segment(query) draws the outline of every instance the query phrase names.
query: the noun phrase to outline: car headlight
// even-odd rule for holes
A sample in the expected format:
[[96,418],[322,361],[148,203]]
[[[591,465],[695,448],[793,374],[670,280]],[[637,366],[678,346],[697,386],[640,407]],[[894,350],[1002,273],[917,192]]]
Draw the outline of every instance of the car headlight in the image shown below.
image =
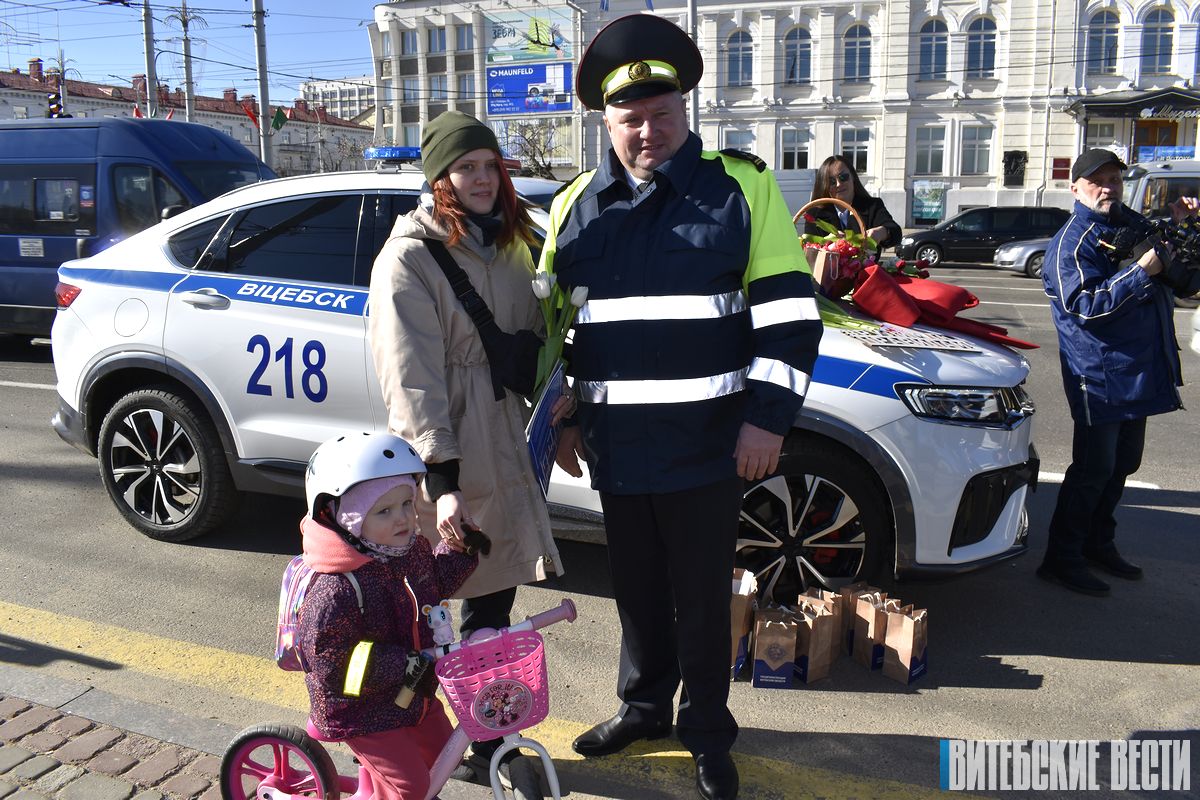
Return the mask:
[[905,236],[901,238],[900,244],[906,246],[914,244],[914,238],[910,236]]
[[899,396],[916,416],[962,424],[1011,427],[1034,413],[1034,404],[1022,386],[997,388],[975,387],[955,387],[920,385],[897,386]]

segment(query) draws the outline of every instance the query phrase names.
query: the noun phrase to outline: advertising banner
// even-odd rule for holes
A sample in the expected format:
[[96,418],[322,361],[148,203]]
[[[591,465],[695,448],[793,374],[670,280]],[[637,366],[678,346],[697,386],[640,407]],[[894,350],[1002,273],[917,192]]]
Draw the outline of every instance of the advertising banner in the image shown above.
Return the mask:
[[572,75],[570,62],[546,64],[524,64],[504,66],[490,66],[486,68],[487,116],[496,116],[570,111],[572,107]]
[[565,5],[562,9],[539,8],[536,14],[516,11],[489,13],[489,40],[487,44],[487,63],[507,63],[524,61],[573,60],[573,10]]
[[945,197],[946,183],[942,181],[924,180],[913,180],[912,185],[912,216],[914,221],[919,220],[926,222],[943,220],[945,214]]

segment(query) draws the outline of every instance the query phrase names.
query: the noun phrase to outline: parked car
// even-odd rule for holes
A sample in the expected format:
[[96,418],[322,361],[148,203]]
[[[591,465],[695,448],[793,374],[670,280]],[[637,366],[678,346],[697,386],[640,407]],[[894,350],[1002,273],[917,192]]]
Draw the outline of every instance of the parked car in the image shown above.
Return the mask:
[[1192,160],[1149,162],[1132,165],[1124,174],[1123,203],[1131,209],[1149,218],[1170,216],[1169,204],[1184,196],[1193,197],[1200,196],[1200,161]]
[[1004,244],[997,248],[994,257],[994,266],[1022,273],[1031,278],[1040,278],[1045,254],[1050,237],[1036,239],[1015,241]]
[[[366,340],[367,289],[372,262],[398,215],[416,206],[421,173],[403,170],[302,176],[244,187],[60,270],[59,309],[52,338],[60,401],[52,424],[63,439],[98,458],[102,480],[114,504],[133,526],[152,538],[178,542],[207,532],[227,519],[238,491],[302,494],[304,464],[319,442],[346,430],[383,428],[387,417]],[[737,559],[756,573],[765,592],[790,601],[807,584],[833,586],[886,573],[915,578],[963,572],[1020,555],[1027,547],[1026,495],[1039,464],[1031,440],[1032,404],[1022,387],[1030,368],[1023,357],[999,345],[959,337],[957,349],[922,347],[918,328],[894,346],[869,346],[841,327],[826,327],[806,403],[786,441],[779,474],[746,486]],[[598,496],[587,483],[555,471],[549,501],[578,517],[600,519]]]
[[56,270],[65,261],[98,252],[114,242],[159,222],[162,218],[204,202],[241,185],[276,176],[235,138],[204,125],[158,120],[115,118],[54,119],[9,120],[0,123],[0,332],[47,336],[54,318]]
[[897,256],[904,259],[923,259],[933,267],[945,261],[966,262],[991,262],[998,246],[1007,242],[1038,237],[1050,237],[1061,228],[1070,215],[1065,209],[1046,207],[990,207],[967,210],[927,230],[905,235],[896,249]]

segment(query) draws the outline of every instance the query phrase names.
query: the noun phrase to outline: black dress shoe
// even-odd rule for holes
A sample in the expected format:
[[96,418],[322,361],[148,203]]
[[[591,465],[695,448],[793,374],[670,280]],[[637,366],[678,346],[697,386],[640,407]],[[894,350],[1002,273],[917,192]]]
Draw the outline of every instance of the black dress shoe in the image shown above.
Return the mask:
[[1140,580],[1143,576],[1143,571],[1141,567],[1124,559],[1114,548],[1108,551],[1094,552],[1084,551],[1085,558],[1111,574],[1118,577],[1131,580]]
[[607,755],[621,751],[636,741],[660,739],[670,735],[672,728],[671,723],[653,723],[628,720],[618,715],[595,726],[577,738],[572,745],[574,751],[585,757],[591,757]]
[[736,766],[729,752],[702,754],[696,756],[696,783],[700,796],[706,800],[733,800],[738,796],[739,780]]
[[1110,588],[1108,584],[1097,578],[1084,566],[1080,565],[1063,567],[1044,562],[1036,571],[1038,577],[1051,582],[1058,583],[1073,591],[1094,596],[1106,596],[1110,594]]

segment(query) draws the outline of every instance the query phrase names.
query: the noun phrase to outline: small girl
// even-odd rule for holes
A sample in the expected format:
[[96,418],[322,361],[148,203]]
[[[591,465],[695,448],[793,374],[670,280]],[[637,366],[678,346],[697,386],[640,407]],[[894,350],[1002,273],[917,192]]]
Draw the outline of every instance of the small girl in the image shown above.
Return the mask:
[[344,740],[374,779],[376,799],[423,800],[429,789],[428,772],[452,733],[452,725],[434,692],[437,684],[431,664],[412,693],[413,652],[433,646],[432,632],[421,615],[422,605],[434,605],[458,590],[477,565],[477,558],[443,541],[433,548],[416,527],[415,494],[426,467],[405,440],[383,433],[354,433],[322,443],[310,459],[305,479],[309,513],[301,523],[304,561],[315,571],[299,613],[299,642],[310,671],[305,675],[311,703],[311,720],[323,735]]

